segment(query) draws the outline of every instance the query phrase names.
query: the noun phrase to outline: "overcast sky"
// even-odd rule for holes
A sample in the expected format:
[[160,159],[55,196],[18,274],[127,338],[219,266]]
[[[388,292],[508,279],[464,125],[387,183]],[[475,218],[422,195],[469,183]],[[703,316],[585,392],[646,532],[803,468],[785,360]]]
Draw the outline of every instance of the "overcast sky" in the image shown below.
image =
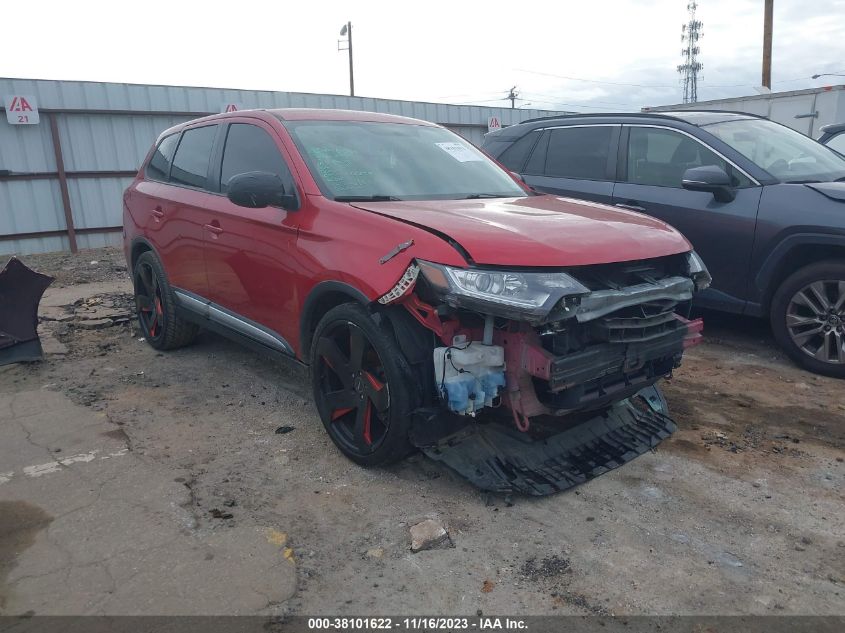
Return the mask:
[[[519,88],[522,107],[587,111],[637,109],[644,105],[679,103],[682,95],[675,66],[680,62],[681,26],[687,19],[686,0],[551,2],[450,0],[338,1],[178,0],[133,2],[80,0],[43,0],[37,3],[24,3],[5,13],[0,76],[187,85],[348,94],[347,53],[336,50],[341,25],[352,20],[356,94],[363,96],[490,105],[510,105],[502,99],[512,84]],[[845,77],[809,78],[815,73],[845,73],[845,0],[775,0],[773,70],[773,90],[792,90],[845,82]],[[704,23],[701,59],[705,67],[699,83],[699,100],[750,94],[760,83],[763,0],[699,0],[698,16]]]

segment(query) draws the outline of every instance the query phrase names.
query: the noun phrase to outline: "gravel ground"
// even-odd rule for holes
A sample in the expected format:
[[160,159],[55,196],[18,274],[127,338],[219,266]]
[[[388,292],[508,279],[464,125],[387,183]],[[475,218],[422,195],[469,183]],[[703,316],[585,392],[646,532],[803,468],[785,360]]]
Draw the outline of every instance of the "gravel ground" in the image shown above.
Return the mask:
[[[106,418],[134,456],[159,476],[181,483],[189,493],[186,504],[195,520],[182,530],[182,538],[214,538],[238,529],[279,526],[296,567],[296,588],[289,597],[269,602],[254,612],[275,614],[484,613],[543,614],[845,614],[845,512],[843,508],[845,391],[842,382],[798,370],[776,350],[764,322],[706,314],[706,342],[691,351],[664,390],[680,429],[655,451],[571,491],[541,499],[490,497],[419,454],[387,469],[364,470],[341,457],[325,435],[312,404],[304,370],[270,361],[206,332],[191,347],[162,355],[141,341],[130,320],[88,329],[79,314],[104,297],[107,309],[125,310],[129,286],[120,252],[108,249],[78,255],[23,257],[28,264],[57,277],[60,285],[86,299],[42,327],[55,346],[44,362],[0,368],[0,395],[47,389]],[[449,531],[448,547],[411,554],[409,527],[429,517]],[[4,559],[0,548],[0,594],[7,575],[7,612],[14,613],[23,588],[15,586],[14,566],[25,564],[33,546]],[[191,591],[202,592],[228,582],[224,576],[196,573]],[[83,612],[109,612],[101,607],[78,607]],[[74,591],[57,581],[56,592]],[[38,498],[18,500],[38,506]],[[146,587],[134,586],[142,599]]]

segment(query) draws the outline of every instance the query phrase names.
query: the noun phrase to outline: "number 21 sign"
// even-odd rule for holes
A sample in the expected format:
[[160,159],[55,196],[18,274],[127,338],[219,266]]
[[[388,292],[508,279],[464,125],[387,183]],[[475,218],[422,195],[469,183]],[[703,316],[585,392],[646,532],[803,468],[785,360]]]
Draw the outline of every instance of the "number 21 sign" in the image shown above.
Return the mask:
[[30,95],[11,95],[5,97],[5,107],[8,124],[16,125],[30,125],[39,123],[39,114],[36,101],[34,97]]

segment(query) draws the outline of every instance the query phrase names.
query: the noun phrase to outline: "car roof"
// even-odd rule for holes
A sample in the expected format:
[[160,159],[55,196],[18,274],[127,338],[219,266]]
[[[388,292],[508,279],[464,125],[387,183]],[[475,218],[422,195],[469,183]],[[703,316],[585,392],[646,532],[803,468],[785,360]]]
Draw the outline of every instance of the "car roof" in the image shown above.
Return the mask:
[[284,121],[320,120],[327,121],[355,121],[401,123],[415,125],[437,126],[436,124],[418,119],[391,114],[356,110],[307,108],[287,108],[266,110],[271,114]]
[[308,108],[282,108],[278,109],[257,109],[241,110],[205,116],[175,125],[161,133],[159,138],[178,132],[186,127],[201,123],[212,123],[236,117],[252,117],[266,120],[274,118],[283,121],[352,121],[392,123],[438,127],[435,123],[413,118],[383,113],[352,110]]
[[605,119],[609,120],[618,119],[627,119],[631,120],[644,119],[659,119],[679,121],[699,126],[723,121],[766,118],[754,114],[731,111],[711,110],[677,110],[679,111],[637,112],[581,113],[577,114],[552,116],[531,119],[521,122],[521,124],[557,121],[563,122],[584,119]]

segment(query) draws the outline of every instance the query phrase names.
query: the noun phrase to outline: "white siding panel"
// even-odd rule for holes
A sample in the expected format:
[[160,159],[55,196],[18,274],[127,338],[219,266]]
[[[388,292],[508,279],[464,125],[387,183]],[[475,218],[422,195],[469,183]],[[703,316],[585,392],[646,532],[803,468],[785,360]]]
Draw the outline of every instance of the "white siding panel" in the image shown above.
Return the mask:
[[65,222],[58,180],[36,180],[0,181],[0,235],[7,235],[64,229]]
[[133,178],[81,178],[68,181],[68,187],[74,218],[74,224],[76,228],[94,228],[118,226],[122,226],[122,200],[123,192],[131,182]]

